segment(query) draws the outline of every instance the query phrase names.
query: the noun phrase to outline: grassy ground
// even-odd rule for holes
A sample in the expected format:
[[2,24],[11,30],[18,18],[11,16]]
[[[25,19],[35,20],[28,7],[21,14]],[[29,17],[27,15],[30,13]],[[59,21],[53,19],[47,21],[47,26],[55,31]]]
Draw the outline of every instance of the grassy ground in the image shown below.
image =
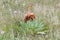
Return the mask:
[[[60,40],[60,0],[0,0],[0,40]],[[30,22],[32,21],[29,21],[26,23],[23,22],[23,17],[27,10],[27,6],[29,5],[32,4],[32,6],[31,11],[34,12],[35,16],[36,17],[34,21]]]

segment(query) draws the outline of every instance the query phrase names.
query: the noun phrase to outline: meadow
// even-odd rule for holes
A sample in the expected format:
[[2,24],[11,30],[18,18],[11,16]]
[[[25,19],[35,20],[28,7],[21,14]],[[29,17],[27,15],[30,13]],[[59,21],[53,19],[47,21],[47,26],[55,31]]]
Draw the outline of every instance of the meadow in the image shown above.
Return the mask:
[[[0,40],[60,40],[60,0],[0,0]],[[32,4],[32,6],[30,10],[35,14],[35,18],[34,21],[29,21],[26,23],[23,21],[24,15],[27,11],[27,6],[29,5]]]

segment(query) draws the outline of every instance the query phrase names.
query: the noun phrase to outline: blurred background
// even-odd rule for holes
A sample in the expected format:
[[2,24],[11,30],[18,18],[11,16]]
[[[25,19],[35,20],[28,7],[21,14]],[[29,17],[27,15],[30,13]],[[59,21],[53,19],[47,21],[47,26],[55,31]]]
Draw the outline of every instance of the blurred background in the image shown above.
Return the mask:
[[[0,40],[60,40],[60,0],[0,0]],[[28,10],[34,13],[36,18],[35,19],[34,21],[29,21],[26,23],[25,24],[23,20],[24,16],[24,13],[25,15]],[[32,5],[29,7],[27,6]]]

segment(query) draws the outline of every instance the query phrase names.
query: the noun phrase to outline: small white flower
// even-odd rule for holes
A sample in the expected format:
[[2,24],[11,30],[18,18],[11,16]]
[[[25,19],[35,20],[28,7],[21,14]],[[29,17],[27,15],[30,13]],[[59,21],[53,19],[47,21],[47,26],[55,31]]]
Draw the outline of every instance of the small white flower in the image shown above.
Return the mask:
[[38,34],[47,34],[44,32],[38,32]]
[[0,33],[3,34],[6,32],[2,31]]
[[15,3],[16,4],[18,4],[16,0]]
[[14,11],[14,13],[17,13],[17,11]]
[[10,7],[9,11],[11,12],[12,11]]
[[3,9],[5,7],[3,4]]

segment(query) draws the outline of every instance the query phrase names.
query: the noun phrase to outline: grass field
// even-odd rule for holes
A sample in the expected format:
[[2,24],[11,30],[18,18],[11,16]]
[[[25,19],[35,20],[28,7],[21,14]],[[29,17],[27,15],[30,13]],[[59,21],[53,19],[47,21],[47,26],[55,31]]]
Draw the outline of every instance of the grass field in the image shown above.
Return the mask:
[[[0,40],[60,40],[60,0],[0,0]],[[26,23],[25,24],[23,20],[24,14],[25,14],[27,10],[27,6],[29,5],[32,4],[32,6],[30,10],[34,13],[36,18],[35,17],[34,21],[29,21]]]

